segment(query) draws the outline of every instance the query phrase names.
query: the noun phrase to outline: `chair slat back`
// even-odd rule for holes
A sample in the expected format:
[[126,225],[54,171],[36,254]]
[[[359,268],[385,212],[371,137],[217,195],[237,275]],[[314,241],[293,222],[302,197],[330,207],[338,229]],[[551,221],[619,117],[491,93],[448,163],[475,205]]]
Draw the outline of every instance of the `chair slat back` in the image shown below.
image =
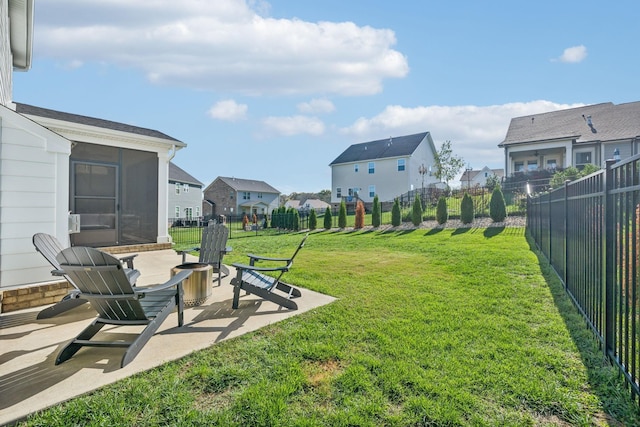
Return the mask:
[[299,245],[296,249],[292,256],[291,256],[289,264],[290,265],[292,264],[294,259],[298,253],[304,246],[307,239],[309,235],[309,233],[307,233],[302,240]]
[[128,279],[120,260],[111,255],[96,249],[87,247],[71,247],[62,250],[56,257],[61,267],[82,293],[82,297],[88,300],[101,317],[106,319],[126,321],[145,320],[146,316],[133,288]]
[[33,235],[32,241],[37,251],[41,253],[48,262],[55,268],[60,270],[60,265],[56,258],[57,254],[63,250],[62,244],[54,236],[44,233],[37,233]]
[[214,224],[203,228],[202,240],[200,247],[199,262],[214,265],[218,265],[221,263],[223,256],[223,252],[226,248],[229,233],[227,227],[223,224]]

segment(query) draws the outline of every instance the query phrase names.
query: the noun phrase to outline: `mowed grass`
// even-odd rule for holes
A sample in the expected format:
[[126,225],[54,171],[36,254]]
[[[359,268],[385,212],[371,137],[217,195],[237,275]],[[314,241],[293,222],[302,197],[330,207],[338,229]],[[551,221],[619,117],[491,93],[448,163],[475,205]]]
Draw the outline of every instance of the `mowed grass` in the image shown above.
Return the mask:
[[[232,339],[58,406],[30,418],[25,425],[75,425],[372,426],[431,426],[640,425],[639,414],[615,369],[611,368],[546,264],[531,251],[523,229],[487,229],[393,232],[313,232],[286,278],[293,284],[337,297],[337,301],[238,338]],[[302,234],[254,236],[247,232],[246,237],[230,239],[234,250],[224,261],[244,261],[246,252],[288,256],[302,238]]]

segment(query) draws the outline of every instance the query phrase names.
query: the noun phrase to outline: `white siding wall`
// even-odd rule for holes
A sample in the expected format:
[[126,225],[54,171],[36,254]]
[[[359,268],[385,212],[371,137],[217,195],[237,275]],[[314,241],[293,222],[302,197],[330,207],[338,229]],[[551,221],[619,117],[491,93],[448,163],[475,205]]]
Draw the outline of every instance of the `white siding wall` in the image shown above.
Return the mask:
[[168,218],[176,218],[175,206],[180,206],[180,214],[179,218],[186,218],[185,208],[192,208],[192,216],[198,216],[196,211],[200,212],[199,216],[202,216],[202,188],[200,187],[188,184],[189,189],[187,193],[184,190],[184,183],[180,182],[179,184],[180,190],[179,194],[176,194],[176,185],[175,181],[170,181],[168,189]]
[[31,241],[32,235],[38,232],[45,232],[56,236],[64,245],[68,245],[68,199],[70,142],[6,108],[0,106],[0,288],[52,280],[51,268],[40,254],[35,251]]
[[12,57],[10,49],[9,38],[8,5],[8,0],[0,0],[0,104],[6,106],[12,101]]

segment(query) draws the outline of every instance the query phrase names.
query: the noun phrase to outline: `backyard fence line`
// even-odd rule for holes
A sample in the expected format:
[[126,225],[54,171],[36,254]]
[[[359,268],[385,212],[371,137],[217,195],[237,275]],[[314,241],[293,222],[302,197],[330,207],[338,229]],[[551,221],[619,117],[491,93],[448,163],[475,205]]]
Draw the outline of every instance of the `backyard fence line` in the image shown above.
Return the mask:
[[640,154],[620,162],[608,160],[605,169],[573,182],[566,182],[564,186],[545,194],[527,197],[527,229],[541,252],[547,259],[564,284],[566,291],[600,342],[606,356],[619,368],[636,400],[640,398],[640,356],[639,351],[640,327]]

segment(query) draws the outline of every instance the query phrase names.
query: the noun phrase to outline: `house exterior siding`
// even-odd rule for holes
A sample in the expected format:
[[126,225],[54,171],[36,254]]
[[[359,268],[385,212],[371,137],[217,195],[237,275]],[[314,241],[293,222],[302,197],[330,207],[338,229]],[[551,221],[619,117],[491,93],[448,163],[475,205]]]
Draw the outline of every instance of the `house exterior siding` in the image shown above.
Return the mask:
[[202,183],[171,162],[169,166],[168,209],[168,217],[171,219],[183,219],[192,218],[197,219],[203,216],[203,196]]
[[31,240],[33,233],[44,232],[57,236],[65,245],[69,245],[68,230],[68,202],[70,141],[46,129],[5,107],[0,107],[0,284],[0,288],[52,280],[50,265],[33,248]]

